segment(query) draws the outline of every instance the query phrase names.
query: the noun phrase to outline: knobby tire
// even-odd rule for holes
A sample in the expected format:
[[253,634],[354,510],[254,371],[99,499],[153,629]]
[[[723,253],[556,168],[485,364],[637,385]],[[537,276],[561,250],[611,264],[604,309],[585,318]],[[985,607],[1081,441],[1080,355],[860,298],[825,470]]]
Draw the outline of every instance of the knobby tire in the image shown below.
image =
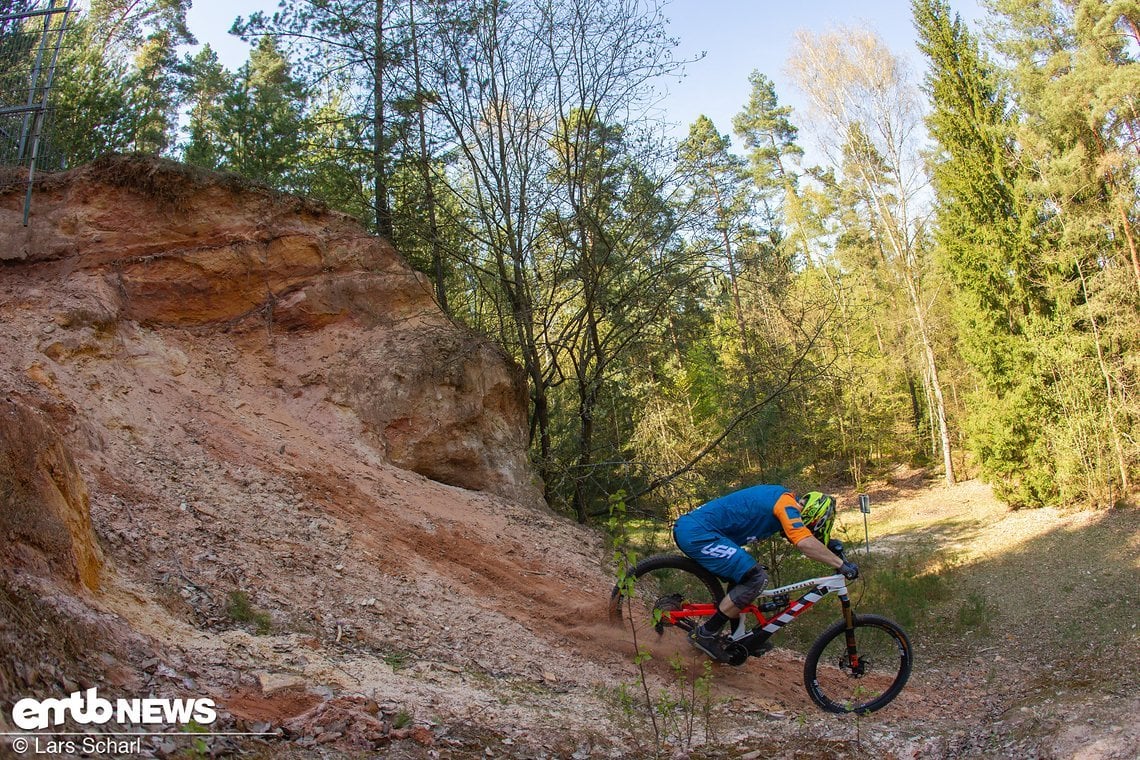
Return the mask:
[[892,701],[906,684],[912,668],[912,650],[906,633],[895,622],[878,615],[855,615],[855,635],[857,650],[867,669],[864,675],[856,677],[844,663],[846,652],[845,621],[838,621],[823,632],[808,652],[804,670],[804,682],[810,697],[819,707],[828,712],[866,714],[880,709]]

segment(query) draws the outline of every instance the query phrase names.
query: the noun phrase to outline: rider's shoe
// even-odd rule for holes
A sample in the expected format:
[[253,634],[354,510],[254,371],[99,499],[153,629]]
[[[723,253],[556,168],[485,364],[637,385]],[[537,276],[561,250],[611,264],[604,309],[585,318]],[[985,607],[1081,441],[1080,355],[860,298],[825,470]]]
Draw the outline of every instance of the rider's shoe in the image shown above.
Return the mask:
[[705,631],[702,626],[697,626],[688,635],[689,641],[693,646],[718,662],[727,662],[730,658],[725,650],[723,640],[719,634],[712,634]]

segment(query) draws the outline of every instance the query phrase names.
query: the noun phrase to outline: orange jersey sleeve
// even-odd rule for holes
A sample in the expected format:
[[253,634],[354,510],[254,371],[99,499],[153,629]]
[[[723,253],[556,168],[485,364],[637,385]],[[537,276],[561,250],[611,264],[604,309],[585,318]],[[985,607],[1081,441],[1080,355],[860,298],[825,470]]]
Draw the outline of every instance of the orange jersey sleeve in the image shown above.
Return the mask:
[[805,538],[812,536],[811,532],[804,524],[799,511],[799,505],[790,493],[784,493],[776,502],[773,508],[773,514],[779,521],[785,535],[792,544],[797,544]]

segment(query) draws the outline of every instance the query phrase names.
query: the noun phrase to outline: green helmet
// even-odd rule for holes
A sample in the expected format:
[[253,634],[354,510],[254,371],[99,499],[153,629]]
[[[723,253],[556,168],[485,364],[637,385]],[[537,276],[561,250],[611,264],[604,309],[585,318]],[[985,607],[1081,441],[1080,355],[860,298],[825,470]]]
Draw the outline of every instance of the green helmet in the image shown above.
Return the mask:
[[799,499],[801,516],[804,524],[818,540],[825,544],[829,541],[834,524],[836,508],[836,500],[833,496],[819,492],[809,492]]

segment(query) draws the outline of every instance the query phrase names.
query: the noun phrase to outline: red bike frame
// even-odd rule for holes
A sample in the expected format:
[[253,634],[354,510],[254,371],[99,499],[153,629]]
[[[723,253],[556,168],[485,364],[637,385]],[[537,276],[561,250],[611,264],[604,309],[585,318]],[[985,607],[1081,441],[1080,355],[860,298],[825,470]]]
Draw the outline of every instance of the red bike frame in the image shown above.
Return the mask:
[[[755,602],[742,608],[740,620],[732,634],[732,639],[740,641],[749,636],[754,644],[762,644],[830,593],[836,593],[840,599],[847,628],[849,652],[853,657],[852,667],[859,667],[852,634],[854,622],[844,575],[837,575],[813,578],[762,592],[758,600],[766,598],[774,599],[805,588],[809,589],[805,594],[793,602],[781,605],[770,618],[765,616],[761,608]],[[693,618],[706,618],[716,613],[717,605],[710,603],[687,603],[677,610],[661,610],[661,623],[691,627],[697,621],[691,621],[687,625],[680,623]],[[752,615],[757,621],[757,626],[751,630],[747,629],[744,621],[745,615]]]

